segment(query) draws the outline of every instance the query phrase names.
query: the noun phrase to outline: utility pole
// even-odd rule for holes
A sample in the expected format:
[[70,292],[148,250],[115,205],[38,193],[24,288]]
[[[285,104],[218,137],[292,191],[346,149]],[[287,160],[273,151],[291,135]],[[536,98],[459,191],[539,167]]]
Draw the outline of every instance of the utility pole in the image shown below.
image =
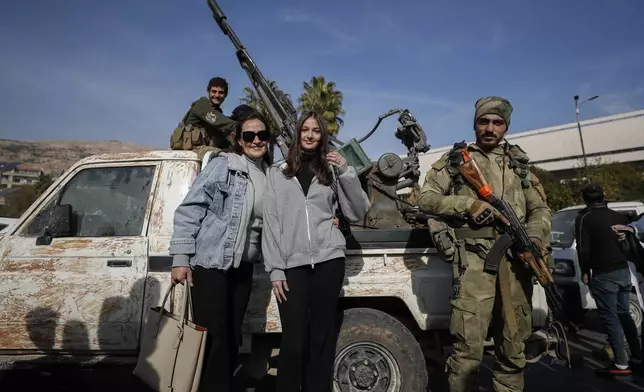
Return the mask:
[[579,95],[575,95],[574,98],[576,110],[576,118],[581,146],[584,165],[584,173],[587,178],[588,174],[587,159],[585,149],[582,132],[580,121],[580,107],[585,103],[593,100],[598,98],[599,96],[596,95],[583,101],[579,104]]

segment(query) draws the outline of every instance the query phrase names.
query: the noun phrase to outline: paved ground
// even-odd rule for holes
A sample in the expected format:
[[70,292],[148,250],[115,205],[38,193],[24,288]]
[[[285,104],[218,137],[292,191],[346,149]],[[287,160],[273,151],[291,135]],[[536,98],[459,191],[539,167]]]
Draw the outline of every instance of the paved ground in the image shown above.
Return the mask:
[[[636,376],[630,382],[600,379],[594,375],[593,369],[602,366],[601,360],[596,360],[592,352],[603,345],[604,335],[584,329],[581,343],[572,348],[584,356],[584,363],[576,369],[565,368],[551,358],[542,359],[539,363],[530,365],[526,371],[526,383],[525,392],[585,391],[608,392],[644,392],[644,377]],[[150,391],[132,375],[130,367],[114,367],[116,368],[71,370],[60,369],[14,370],[0,372],[0,391],[7,392],[17,391],[80,392],[88,391],[95,392],[110,391],[127,392],[131,391],[142,392]],[[492,356],[486,355],[481,375],[481,391],[491,391],[491,369],[493,361]],[[441,368],[430,374],[432,392],[445,391],[445,381],[440,373]],[[262,381],[261,385],[255,385],[255,392],[274,392],[273,377],[269,375]]]

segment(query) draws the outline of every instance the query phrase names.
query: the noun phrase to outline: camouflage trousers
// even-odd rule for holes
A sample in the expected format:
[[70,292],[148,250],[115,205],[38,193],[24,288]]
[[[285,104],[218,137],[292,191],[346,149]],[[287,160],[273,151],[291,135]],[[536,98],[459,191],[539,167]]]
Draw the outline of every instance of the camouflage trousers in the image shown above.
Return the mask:
[[460,290],[451,302],[452,308],[450,330],[453,340],[453,354],[447,359],[446,370],[451,392],[469,392],[477,384],[479,367],[484,353],[484,342],[491,326],[495,345],[495,362],[493,370],[493,385],[496,392],[522,391],[524,386],[523,371],[526,365],[524,352],[525,346],[524,341],[531,335],[532,323],[532,310],[531,301],[533,288],[529,273],[525,267],[516,263],[502,263],[500,267],[509,269],[509,283],[511,295],[511,308],[516,316],[516,328],[509,328],[504,316],[498,284],[498,276],[483,271],[484,262],[476,253],[467,252],[467,268],[460,276]]

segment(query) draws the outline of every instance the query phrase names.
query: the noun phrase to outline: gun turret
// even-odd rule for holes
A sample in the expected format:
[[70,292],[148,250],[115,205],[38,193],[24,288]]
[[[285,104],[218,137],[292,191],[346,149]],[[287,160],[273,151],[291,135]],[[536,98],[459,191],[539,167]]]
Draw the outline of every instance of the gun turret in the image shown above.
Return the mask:
[[[372,205],[365,226],[375,228],[410,227],[406,220],[415,220],[406,213],[404,218],[401,211],[408,210],[409,204],[398,198],[395,191],[418,184],[420,174],[418,154],[429,150],[425,133],[422,128],[407,109],[394,109],[381,116],[373,129],[360,140],[351,139],[348,143],[344,143],[332,135],[329,135],[330,150],[338,150],[356,170],[362,178],[367,177],[367,189]],[[252,85],[277,128],[277,143],[283,157],[287,156],[289,147],[296,135],[297,112],[291,100],[279,88],[272,88],[228,23],[225,15],[215,0],[206,0],[216,22],[224,34],[228,36],[233,44],[239,63],[248,76]],[[398,120],[400,124],[394,135],[408,148],[408,154],[404,159],[393,153],[383,154],[375,165],[368,158],[360,144],[374,133],[382,120],[394,114],[399,114]],[[400,203],[406,204],[403,208]]]
[[288,148],[295,135],[295,126],[297,119],[297,113],[291,101],[281,90],[272,88],[251,57],[248,52],[227,22],[227,18],[215,0],[207,0],[208,5],[212,11],[213,17],[221,29],[224,34],[230,38],[235,48],[237,57],[243,70],[246,72],[254,88],[270,114],[271,118],[278,129],[277,143],[283,156],[287,156]]

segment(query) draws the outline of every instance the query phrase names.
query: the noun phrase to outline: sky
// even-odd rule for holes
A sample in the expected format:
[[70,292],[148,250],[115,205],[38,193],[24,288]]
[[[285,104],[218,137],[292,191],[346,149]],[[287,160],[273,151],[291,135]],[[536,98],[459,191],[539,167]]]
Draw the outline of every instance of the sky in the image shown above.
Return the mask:
[[[229,23],[265,76],[296,100],[302,92],[302,83],[317,75],[336,82],[336,88],[343,93],[344,124],[339,133],[340,139],[360,138],[372,128],[380,115],[393,108],[407,108],[419,120],[433,149],[473,138],[473,103],[482,96],[499,95],[508,98],[515,107],[509,131],[514,133],[576,121],[573,96],[579,94],[582,100],[598,94],[599,98],[582,105],[581,120],[644,108],[644,0],[539,0],[456,1],[408,0],[329,0],[322,2],[287,0],[218,0]],[[220,75],[228,80],[231,89],[222,109],[229,114],[250,84],[236,59],[232,42],[221,32],[204,0],[115,0],[107,1],[81,0],[49,1],[5,1],[0,7],[0,138],[27,140],[118,140],[169,149],[169,136],[193,100],[203,95],[209,78]],[[405,148],[394,135],[398,122],[391,116],[363,146],[373,160],[385,152],[406,153]]]

